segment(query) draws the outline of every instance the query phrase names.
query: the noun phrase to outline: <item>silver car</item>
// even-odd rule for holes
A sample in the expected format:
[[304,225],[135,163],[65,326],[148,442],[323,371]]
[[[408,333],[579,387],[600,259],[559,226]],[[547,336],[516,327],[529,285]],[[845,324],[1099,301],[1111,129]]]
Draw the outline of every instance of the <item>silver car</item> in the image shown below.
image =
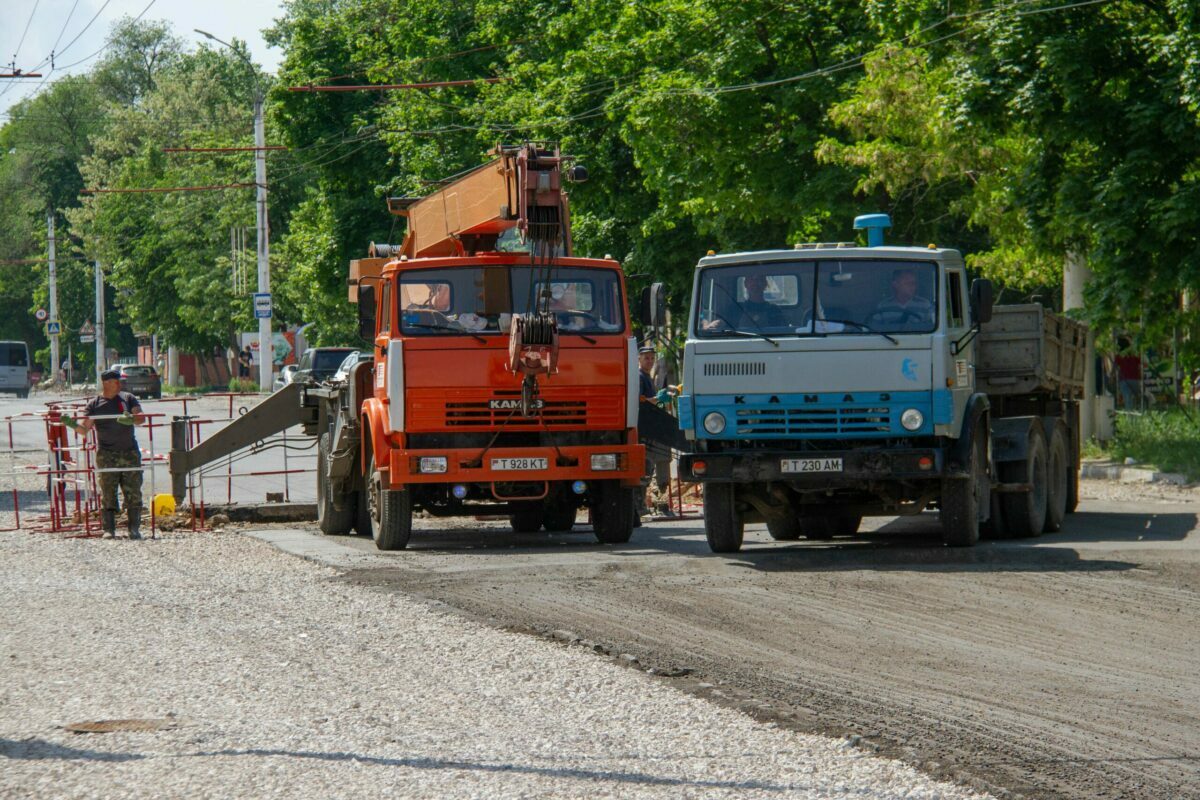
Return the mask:
[[28,346],[22,341],[0,341],[0,392],[13,392],[19,397],[27,397],[30,389],[29,362]]
[[119,369],[120,375],[120,388],[138,397],[157,399],[161,398],[162,392],[161,378],[153,366],[137,364],[114,365],[113,369]]

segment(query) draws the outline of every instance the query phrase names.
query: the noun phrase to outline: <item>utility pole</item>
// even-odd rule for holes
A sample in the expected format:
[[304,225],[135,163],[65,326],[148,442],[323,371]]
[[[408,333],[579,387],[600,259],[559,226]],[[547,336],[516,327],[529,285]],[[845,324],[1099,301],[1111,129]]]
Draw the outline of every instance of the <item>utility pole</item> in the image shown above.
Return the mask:
[[[259,294],[270,294],[266,157],[264,115],[265,95],[256,67],[242,51],[206,31],[194,29],[197,33],[228,48],[250,68],[255,81],[254,120],[257,245],[257,290]],[[270,392],[272,386],[273,370],[272,319],[259,317],[259,378],[261,390]]]
[[[265,98],[260,86],[256,88],[254,129],[255,139],[255,171],[256,193],[258,294],[270,294],[269,255],[269,238],[267,204],[265,129],[263,115]],[[259,318],[259,382],[262,391],[271,391],[273,379],[272,318]]]
[[97,387],[101,386],[100,375],[106,368],[105,359],[106,342],[105,337],[105,300],[103,275],[100,261],[96,259],[95,264],[95,353]]
[[[55,213],[52,208],[47,211],[48,239],[48,274],[49,296],[49,322],[60,325],[58,310],[57,290],[56,252],[55,229]],[[54,377],[52,384],[57,388],[60,384],[59,376],[60,362],[59,334],[52,332],[49,336],[51,348],[51,373]]]

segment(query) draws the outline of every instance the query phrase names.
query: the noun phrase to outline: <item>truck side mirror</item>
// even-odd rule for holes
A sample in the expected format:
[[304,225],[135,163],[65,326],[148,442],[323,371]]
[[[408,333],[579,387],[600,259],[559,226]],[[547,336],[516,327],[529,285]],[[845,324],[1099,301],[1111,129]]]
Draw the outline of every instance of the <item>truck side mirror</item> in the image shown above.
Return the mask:
[[654,283],[643,289],[641,297],[640,320],[644,327],[651,329],[656,329],[665,325],[666,304],[665,289],[662,283]]
[[359,284],[358,289],[358,320],[360,337],[366,341],[374,341],[376,330],[376,287],[371,284]]
[[993,283],[987,279],[977,279],[972,282],[970,289],[970,307],[973,321],[978,324],[986,324],[992,319],[993,305]]

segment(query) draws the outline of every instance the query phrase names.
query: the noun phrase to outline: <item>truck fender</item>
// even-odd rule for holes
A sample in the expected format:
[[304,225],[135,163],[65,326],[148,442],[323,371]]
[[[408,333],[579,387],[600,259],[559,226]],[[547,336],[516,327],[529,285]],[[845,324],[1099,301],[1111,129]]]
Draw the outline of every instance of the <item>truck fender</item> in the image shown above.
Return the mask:
[[[360,457],[362,474],[366,476],[371,453],[386,453],[388,448],[385,431],[385,424],[382,411],[379,403],[369,400],[362,405],[361,427],[362,445],[360,449]],[[388,465],[386,460],[381,464],[377,463],[380,469],[387,469]]]
[[992,420],[992,458],[994,463],[1022,461],[1028,458],[1028,444],[1033,426],[1043,428],[1041,418],[1036,416],[1025,416],[1021,417],[1008,417]]
[[[987,430],[986,424],[990,408],[990,401],[986,394],[976,393],[969,397],[965,406],[961,431],[958,438],[950,449],[947,468],[951,470],[961,469],[964,464],[968,463],[973,443],[973,436],[979,434],[981,429],[986,436]],[[984,427],[979,428],[980,419],[984,420]]]

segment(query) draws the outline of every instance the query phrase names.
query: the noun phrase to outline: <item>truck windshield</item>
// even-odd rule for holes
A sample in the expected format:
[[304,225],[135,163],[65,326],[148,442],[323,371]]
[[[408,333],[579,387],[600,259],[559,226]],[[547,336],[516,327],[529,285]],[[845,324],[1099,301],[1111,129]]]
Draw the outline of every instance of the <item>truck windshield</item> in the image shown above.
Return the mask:
[[[538,297],[548,300],[549,310],[555,313],[561,334],[594,334],[622,333],[625,326],[624,304],[617,275],[611,270],[570,267],[538,268],[505,266],[501,267],[458,267],[407,271],[400,275],[398,296],[400,325],[404,334],[415,336],[508,334],[513,316],[538,306]],[[485,282],[491,295],[485,299]]]
[[773,336],[802,336],[835,334],[908,333],[932,332],[937,324],[936,267],[932,262],[903,260],[833,259],[825,260],[747,264],[706,268],[702,274],[698,295],[696,336],[717,337],[740,332]]

